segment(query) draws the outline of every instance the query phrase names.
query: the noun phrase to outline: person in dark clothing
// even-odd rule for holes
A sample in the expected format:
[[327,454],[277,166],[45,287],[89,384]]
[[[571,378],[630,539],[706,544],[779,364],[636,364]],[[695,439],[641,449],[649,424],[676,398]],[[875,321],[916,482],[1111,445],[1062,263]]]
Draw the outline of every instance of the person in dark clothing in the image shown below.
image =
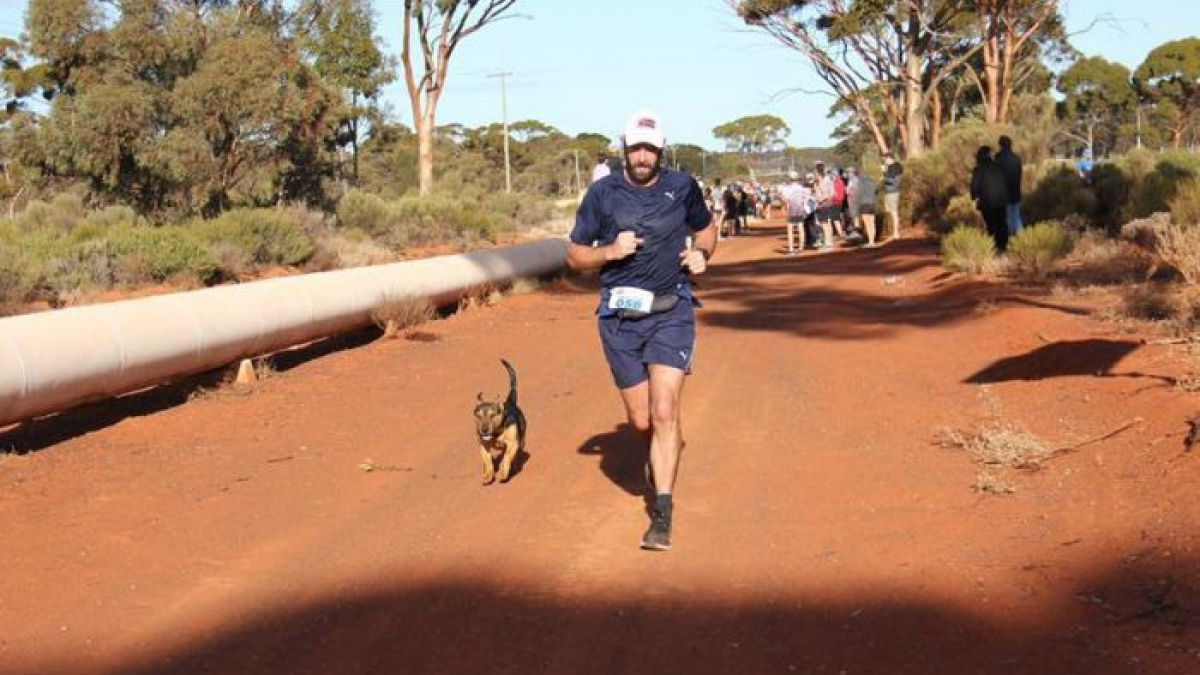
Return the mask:
[[1005,219],[1008,202],[1008,190],[1004,172],[993,158],[991,147],[982,145],[976,152],[976,165],[972,173],[970,193],[983,217],[988,233],[992,236],[998,252],[1006,252],[1009,234]]
[[743,204],[743,196],[741,193],[741,188],[738,183],[734,183],[725,191],[725,221],[729,226],[727,236],[731,237],[740,234],[743,218],[742,212]]
[[1008,202],[1006,206],[1006,223],[1010,236],[1015,236],[1023,227],[1020,210],[1021,199],[1022,161],[1020,157],[1012,151],[1012,139],[1006,135],[1002,135],[999,139],[1000,150],[995,157],[996,162],[1004,173],[1008,194]]

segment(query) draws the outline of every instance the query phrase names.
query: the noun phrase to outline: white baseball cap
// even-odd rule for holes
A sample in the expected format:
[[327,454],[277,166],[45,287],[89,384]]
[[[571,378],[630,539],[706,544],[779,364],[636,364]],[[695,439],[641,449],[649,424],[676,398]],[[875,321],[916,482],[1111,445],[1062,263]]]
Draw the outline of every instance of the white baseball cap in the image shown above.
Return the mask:
[[787,176],[789,180],[799,180],[800,176],[798,172],[794,170],[787,171]]
[[633,114],[626,124],[623,136],[623,140],[626,147],[630,147],[639,144],[645,143],[661,149],[665,146],[665,136],[661,129],[661,125],[658,115],[648,110],[642,110]]

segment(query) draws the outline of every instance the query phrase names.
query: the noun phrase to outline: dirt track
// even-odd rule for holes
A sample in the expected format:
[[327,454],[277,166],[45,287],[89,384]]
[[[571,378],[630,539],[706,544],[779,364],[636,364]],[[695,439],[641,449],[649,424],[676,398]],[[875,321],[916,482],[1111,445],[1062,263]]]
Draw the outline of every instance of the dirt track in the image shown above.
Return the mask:
[[[0,434],[0,445],[26,454],[0,455],[0,533],[7,570],[0,582],[0,673],[75,675],[106,673],[1006,673],[1200,673],[1197,461],[1181,448],[1196,398],[1169,383],[1181,370],[1178,354],[1088,318],[1071,301],[947,276],[924,241],[791,259],[778,255],[780,229],[760,227],[752,236],[726,242],[698,292],[704,303],[696,369],[683,394],[686,448],[677,495],[675,549],[667,554],[643,553],[636,545],[646,521],[639,487],[640,461],[625,445],[621,409],[594,336],[594,288],[567,282],[429,325],[422,340],[368,342],[356,336],[276,359],[277,373],[245,394],[227,391],[178,405],[188,387],[175,387],[93,407]],[[941,427],[972,430],[989,421],[1014,421],[1058,446],[1092,438],[1140,415],[1145,422],[1052,461],[1042,472],[1010,474],[1016,493],[997,497],[972,490],[978,470],[965,453],[933,445]],[[481,488],[469,414],[475,393],[503,388],[500,354],[517,364],[530,429],[528,462],[508,485]]]

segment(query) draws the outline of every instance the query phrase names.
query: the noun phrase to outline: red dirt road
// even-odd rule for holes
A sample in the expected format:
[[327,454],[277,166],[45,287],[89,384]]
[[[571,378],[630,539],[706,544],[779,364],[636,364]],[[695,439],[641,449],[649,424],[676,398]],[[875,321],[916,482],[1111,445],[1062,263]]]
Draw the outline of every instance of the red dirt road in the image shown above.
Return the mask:
[[[1174,347],[1140,346],[1137,336],[1089,318],[1073,300],[947,276],[927,242],[906,241],[873,250],[782,258],[779,227],[761,227],[751,236],[726,242],[698,291],[704,302],[696,366],[684,393],[685,454],[677,491],[675,549],[662,555],[637,549],[646,521],[639,484],[640,462],[619,428],[623,414],[594,335],[594,287],[567,282],[430,324],[419,341],[343,340],[276,359],[277,373],[245,393],[227,390],[177,405],[188,389],[179,386],[87,408],[0,434],[0,485],[0,540],[6,567],[0,585],[0,674],[684,673],[1200,673],[1199,461],[1182,447],[1198,397],[1171,384],[1185,366]],[[979,469],[963,451],[935,446],[941,427],[971,431],[995,420],[1019,424],[1058,447],[1100,436],[1137,416],[1142,423],[1055,459],[1039,473],[1008,473],[1014,495],[985,495],[972,490]],[[503,389],[502,354],[517,365],[529,427],[529,459],[510,484],[481,487],[469,413],[476,393]]]

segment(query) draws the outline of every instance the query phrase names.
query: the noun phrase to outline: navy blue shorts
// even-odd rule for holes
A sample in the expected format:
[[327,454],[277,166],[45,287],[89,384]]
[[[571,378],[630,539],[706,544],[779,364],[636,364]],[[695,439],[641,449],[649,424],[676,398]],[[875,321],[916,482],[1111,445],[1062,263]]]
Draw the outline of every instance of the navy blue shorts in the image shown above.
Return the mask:
[[647,381],[649,364],[665,365],[689,372],[695,347],[696,335],[693,303],[688,299],[683,297],[673,309],[637,319],[622,319],[616,316],[601,316],[598,320],[599,332],[605,355],[618,388],[625,389]]

